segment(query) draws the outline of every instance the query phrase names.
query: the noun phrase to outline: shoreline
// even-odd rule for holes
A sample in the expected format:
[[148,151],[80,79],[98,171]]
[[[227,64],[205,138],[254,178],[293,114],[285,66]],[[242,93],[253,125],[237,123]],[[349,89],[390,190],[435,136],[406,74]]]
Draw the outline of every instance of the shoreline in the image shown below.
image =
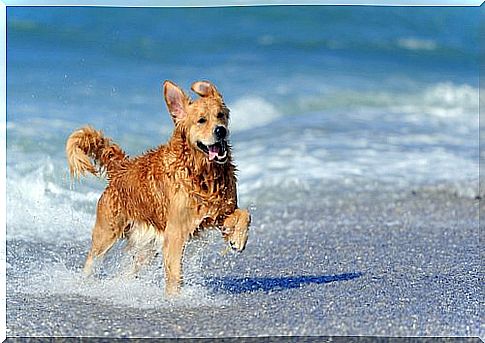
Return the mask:
[[[293,206],[289,204],[281,214],[272,208],[256,210],[247,250],[241,255],[218,256],[223,245],[218,234],[210,233],[186,249],[188,290],[179,302],[149,298],[163,297],[162,287],[163,271],[150,266],[138,284],[117,283],[111,269],[89,286],[74,286],[79,266],[82,262],[88,242],[40,243],[17,240],[7,240],[7,326],[10,335],[65,335],[190,337],[201,336],[217,337],[239,335],[375,335],[398,336],[416,335],[453,336],[483,336],[483,329],[480,325],[480,271],[478,219],[479,205],[483,211],[483,201],[445,191],[423,189],[396,197],[385,193],[378,197],[357,197],[351,201]],[[111,287],[120,294],[112,299],[105,292]],[[117,263],[120,253],[116,252],[105,263]],[[23,285],[24,290],[19,293],[17,285]],[[48,272],[53,272],[54,279],[49,279]],[[89,287],[97,293],[91,297]],[[48,308],[49,316],[42,315]]]

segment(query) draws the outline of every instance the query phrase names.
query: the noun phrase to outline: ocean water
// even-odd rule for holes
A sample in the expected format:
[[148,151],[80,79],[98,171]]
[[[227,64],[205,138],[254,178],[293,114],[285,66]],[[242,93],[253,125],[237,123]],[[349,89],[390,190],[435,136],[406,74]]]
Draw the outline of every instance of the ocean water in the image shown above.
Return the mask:
[[[280,244],[283,231],[293,248],[307,250],[310,237],[294,235],[288,229],[313,231],[313,241],[328,233],[328,221],[358,227],[357,236],[362,238],[362,225],[347,221],[347,205],[361,199],[371,208],[359,214],[372,227],[377,224],[367,217],[373,208],[388,208],[398,196],[412,191],[443,192],[456,195],[462,201],[471,201],[478,195],[479,125],[478,67],[479,63],[479,12],[477,8],[400,8],[370,7],[280,6],[236,8],[8,8],[7,15],[7,296],[11,309],[22,296],[45,297],[34,310],[68,300],[77,311],[87,302],[142,309],[166,308],[191,312],[194,308],[225,309],[235,302],[254,304],[240,295],[227,295],[228,284],[211,288],[210,276],[259,277],[256,246],[270,254],[274,241]],[[217,85],[231,111],[231,139],[238,168],[240,203],[253,210],[254,227],[247,251],[241,256],[220,257],[217,253],[225,247],[216,233],[209,233],[187,254],[187,286],[181,299],[174,302],[163,297],[163,274],[159,266],[151,267],[144,280],[121,281],[116,277],[124,262],[120,246],[104,261],[98,280],[82,280],[79,270],[88,249],[96,202],[106,183],[91,176],[74,185],[69,178],[64,152],[65,139],[73,130],[88,123],[102,130],[133,156],[166,141],[173,127],[161,95],[161,83],[168,78],[188,90],[193,80],[210,79]],[[273,277],[321,271],[325,267],[312,265],[312,259],[330,257],[320,250],[298,267],[290,258],[272,262],[261,270]],[[32,319],[30,328],[20,325],[19,311],[8,309],[10,333],[52,334],[76,329],[73,323],[59,332]],[[334,277],[319,279],[318,285],[333,281],[357,282],[363,271],[348,260],[340,268],[327,268]],[[281,331],[288,334],[314,334],[325,320],[312,317],[314,326],[295,329],[291,322],[279,322]],[[455,331],[452,320],[447,333],[474,333],[478,324],[469,324],[466,316]],[[457,221],[471,229],[478,223],[474,212],[462,211]],[[423,219],[442,208],[431,201],[419,212]],[[166,335],[205,335],[201,328],[182,332],[172,327]],[[422,326],[410,331],[368,331],[378,333],[433,332],[433,326]],[[349,324],[332,333],[367,333]],[[253,334],[276,333],[253,322]],[[295,292],[286,279],[278,279],[280,288]],[[103,335],[102,328],[94,326],[93,331],[73,331]],[[434,224],[446,233],[448,226],[438,219]],[[141,335],[158,334],[147,325]],[[322,210],[326,206],[337,206],[334,213]],[[347,255],[338,253],[330,256],[345,260]],[[288,298],[298,303],[298,296],[293,293]],[[109,335],[121,334],[111,327]]]

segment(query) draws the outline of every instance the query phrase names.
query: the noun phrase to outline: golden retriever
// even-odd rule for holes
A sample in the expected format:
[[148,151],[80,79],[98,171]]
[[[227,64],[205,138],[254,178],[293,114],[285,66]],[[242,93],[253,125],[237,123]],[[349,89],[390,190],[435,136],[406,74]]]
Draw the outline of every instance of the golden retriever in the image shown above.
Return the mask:
[[89,126],[75,131],[67,138],[66,153],[71,176],[78,177],[88,172],[98,176],[106,173],[108,184],[97,204],[96,220],[92,233],[92,245],[85,262],[84,273],[89,276],[92,272],[94,259],[102,257],[118,239],[128,238],[128,246],[142,251],[135,259],[135,272],[142,263],[152,258],[155,250],[162,246],[165,275],[165,291],[169,296],[179,293],[182,280],[182,260],[184,248],[188,239],[202,229],[213,227],[219,228],[234,250],[243,251],[246,245],[250,220],[249,211],[237,207],[235,166],[232,161],[231,148],[228,142],[228,131],[229,111],[216,87],[210,81],[200,81],[193,83],[191,89],[200,96],[194,101],[189,97],[174,83],[166,80],[163,85],[164,98],[175,126],[173,133],[168,143],[134,158],[128,157],[120,147],[102,133]]

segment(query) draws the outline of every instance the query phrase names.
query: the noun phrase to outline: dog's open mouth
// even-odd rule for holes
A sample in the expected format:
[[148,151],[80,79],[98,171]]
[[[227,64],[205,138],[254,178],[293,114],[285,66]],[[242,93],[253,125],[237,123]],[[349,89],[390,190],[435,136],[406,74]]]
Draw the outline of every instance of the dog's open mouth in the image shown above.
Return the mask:
[[221,141],[217,142],[214,144],[210,145],[206,145],[199,141],[197,143],[198,148],[208,155],[208,157],[210,161],[214,161],[218,163],[225,163],[227,160],[227,149],[228,151],[227,142],[225,141]]

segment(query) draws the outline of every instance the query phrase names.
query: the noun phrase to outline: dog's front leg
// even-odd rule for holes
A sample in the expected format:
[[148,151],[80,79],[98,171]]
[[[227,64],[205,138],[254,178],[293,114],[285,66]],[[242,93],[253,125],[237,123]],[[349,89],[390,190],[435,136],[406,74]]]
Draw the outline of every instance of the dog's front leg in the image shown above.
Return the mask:
[[183,253],[186,241],[186,236],[182,227],[169,223],[168,224],[164,236],[163,249],[165,276],[165,291],[166,295],[171,296],[179,294],[182,281],[182,263]]
[[242,209],[237,209],[226,218],[223,225],[227,233],[226,238],[230,244],[233,249],[242,252],[245,248],[248,237],[248,233],[249,227],[251,221],[251,217],[248,210]]

